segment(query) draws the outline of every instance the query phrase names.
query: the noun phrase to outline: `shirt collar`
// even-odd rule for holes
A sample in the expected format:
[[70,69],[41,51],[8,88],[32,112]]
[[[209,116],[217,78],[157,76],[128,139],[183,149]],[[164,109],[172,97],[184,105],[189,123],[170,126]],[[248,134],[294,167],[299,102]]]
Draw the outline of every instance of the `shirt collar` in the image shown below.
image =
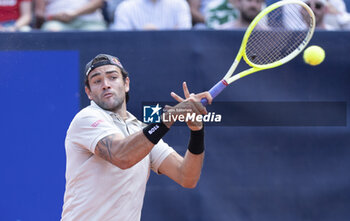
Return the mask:
[[91,99],[91,104],[90,104],[91,106],[100,110],[106,113],[113,118],[117,118],[120,121],[125,121],[126,123],[136,121],[138,121],[136,117],[134,115],[127,111],[127,119],[125,120],[122,119],[118,114],[104,109],[99,106],[93,101]]

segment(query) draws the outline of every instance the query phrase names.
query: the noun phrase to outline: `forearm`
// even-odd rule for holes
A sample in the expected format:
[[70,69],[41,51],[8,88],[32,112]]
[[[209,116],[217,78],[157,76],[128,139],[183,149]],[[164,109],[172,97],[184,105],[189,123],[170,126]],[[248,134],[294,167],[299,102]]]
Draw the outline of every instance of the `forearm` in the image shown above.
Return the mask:
[[153,148],[154,144],[149,141],[145,136],[142,131],[136,133],[122,139],[119,134],[113,134],[105,137],[99,141],[96,147],[95,154],[115,165],[122,169],[126,169],[131,167],[143,159]]
[[180,156],[179,154],[175,152],[170,155],[164,160],[159,169],[159,172],[166,175],[182,186],[186,188],[194,188],[199,180],[203,163],[204,157],[204,130],[202,129],[194,134],[192,130],[189,145],[189,149],[186,153],[184,157]]
[[162,123],[158,123],[156,124],[151,124],[142,129],[143,130],[124,138],[119,134],[114,134],[107,136],[103,138],[98,142],[95,150],[95,154],[99,156],[122,169],[126,169],[131,167],[142,160],[146,156],[150,153],[155,144],[157,144],[162,137],[167,133],[169,129]]
[[204,158],[204,129],[202,124],[200,129],[195,131],[191,131],[191,133],[190,140],[188,145],[188,149],[185,155],[184,160],[181,167],[182,180],[183,186],[189,187],[190,188],[194,188],[199,180]]
[[191,152],[187,151],[184,158],[183,162],[180,168],[181,172],[180,171],[181,177],[181,181],[180,181],[182,186],[188,188],[194,188],[199,180],[201,173],[204,157],[204,152],[200,154],[192,154]]
[[82,15],[91,13],[102,7],[103,3],[103,0],[91,0],[91,1],[82,7],[73,12],[75,18]]
[[20,7],[20,15],[21,15],[16,21],[14,26],[16,30],[20,29],[22,27],[30,24],[32,17],[31,6],[31,2],[21,2]]
[[30,24],[31,20],[31,16],[29,15],[24,15],[17,19],[14,26],[16,30],[20,29],[22,27]]

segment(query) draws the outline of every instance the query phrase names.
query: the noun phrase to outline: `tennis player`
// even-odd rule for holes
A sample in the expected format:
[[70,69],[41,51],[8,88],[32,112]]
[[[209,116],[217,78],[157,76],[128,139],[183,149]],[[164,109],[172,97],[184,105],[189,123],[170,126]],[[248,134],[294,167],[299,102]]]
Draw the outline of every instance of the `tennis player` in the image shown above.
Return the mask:
[[[169,130],[174,121],[150,124],[146,126],[129,113],[126,105],[130,88],[130,80],[127,73],[118,58],[105,54],[99,54],[86,65],[86,72],[85,91],[92,104],[80,111],[73,119],[67,132],[65,143],[67,160],[66,171],[66,186],[62,216],[61,220],[112,220],[135,221],[140,220],[146,185],[151,169],[158,174],[164,174],[185,188],[194,188],[199,180],[204,156],[204,131],[202,122],[186,122],[191,131],[189,140],[188,149],[184,157],[180,155],[161,139]],[[167,114],[177,115],[184,114],[176,110],[186,110],[191,114],[207,114],[206,108],[199,103],[202,98],[207,98],[210,104],[212,99],[209,93],[190,94],[184,82],[183,87],[185,99],[172,92],[172,97],[179,102],[175,107],[167,107]]]

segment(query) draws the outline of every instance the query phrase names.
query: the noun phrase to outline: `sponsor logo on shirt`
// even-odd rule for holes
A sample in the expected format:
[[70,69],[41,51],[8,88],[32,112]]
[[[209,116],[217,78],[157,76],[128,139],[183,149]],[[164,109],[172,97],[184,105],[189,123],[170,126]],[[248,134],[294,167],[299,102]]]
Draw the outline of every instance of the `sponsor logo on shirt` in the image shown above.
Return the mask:
[[104,121],[100,119],[101,120],[98,120],[91,125],[92,127],[96,127],[102,122]]

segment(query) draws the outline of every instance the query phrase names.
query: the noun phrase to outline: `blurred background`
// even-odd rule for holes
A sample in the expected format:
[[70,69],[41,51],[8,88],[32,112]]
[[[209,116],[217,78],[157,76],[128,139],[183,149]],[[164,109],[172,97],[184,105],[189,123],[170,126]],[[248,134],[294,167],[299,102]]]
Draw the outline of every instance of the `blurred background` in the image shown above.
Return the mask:
[[[97,6],[95,11],[104,15],[102,23],[86,19],[86,14],[79,14],[84,8],[75,7],[80,10],[55,11],[59,6],[52,6],[53,14],[40,13],[41,1],[25,1],[31,12],[29,22],[24,29],[14,27],[19,17],[0,32],[0,94],[2,94],[1,117],[2,158],[0,162],[1,185],[0,220],[24,221],[29,220],[60,220],[65,186],[65,155],[64,142],[66,131],[75,114],[89,103],[84,91],[84,67],[89,60],[99,53],[117,55],[130,74],[131,84],[129,111],[142,120],[142,102],[173,102],[169,92],[182,93],[182,82],[186,81],[191,91],[198,92],[210,89],[226,73],[238,51],[245,30],[244,25],[249,20],[242,20],[243,0],[235,2],[225,1],[207,3],[214,7],[223,4],[230,11],[226,20],[217,27],[209,26],[208,9],[203,11],[205,21],[196,19],[196,13],[206,1],[180,1],[179,5],[189,13],[189,26],[186,15],[180,15],[185,25],[180,28],[166,26],[167,22],[151,24],[145,16],[142,20],[117,24],[118,6],[112,9],[114,17],[108,17],[109,1],[100,3],[90,0],[88,7]],[[325,11],[327,23],[323,18],[309,45],[320,45],[326,52],[326,60],[318,66],[311,66],[304,63],[302,54],[283,66],[257,73],[236,82],[217,97],[216,101],[248,102],[326,102],[346,105],[346,116],[342,125],[308,126],[206,126],[206,157],[201,178],[197,187],[189,190],[182,188],[166,177],[152,174],[148,183],[142,215],[142,221],[211,221],[215,220],[266,221],[312,221],[344,221],[350,219],[350,160],[349,102],[350,98],[350,55],[350,33],[347,28],[346,2],[336,2],[336,6],[344,4],[345,8],[339,9],[332,8],[333,1],[309,1],[310,7],[317,9],[330,8]],[[185,126],[175,126],[163,139],[180,153],[185,154],[189,132]],[[77,24],[79,15],[85,17],[83,28],[95,24],[91,30],[68,27],[70,17]],[[255,1],[256,6],[248,6],[250,14],[257,11],[252,8],[264,7],[272,2]],[[264,114],[259,110],[247,110],[252,117],[264,118]],[[44,2],[44,9],[48,10],[53,1]],[[138,27],[126,28],[127,24],[141,23]],[[121,7],[128,11],[129,5],[120,3]],[[54,27],[63,29],[48,30],[41,27]],[[0,1],[7,8],[8,1]],[[209,110],[216,112],[214,104]],[[55,21],[44,26],[47,21]]]

